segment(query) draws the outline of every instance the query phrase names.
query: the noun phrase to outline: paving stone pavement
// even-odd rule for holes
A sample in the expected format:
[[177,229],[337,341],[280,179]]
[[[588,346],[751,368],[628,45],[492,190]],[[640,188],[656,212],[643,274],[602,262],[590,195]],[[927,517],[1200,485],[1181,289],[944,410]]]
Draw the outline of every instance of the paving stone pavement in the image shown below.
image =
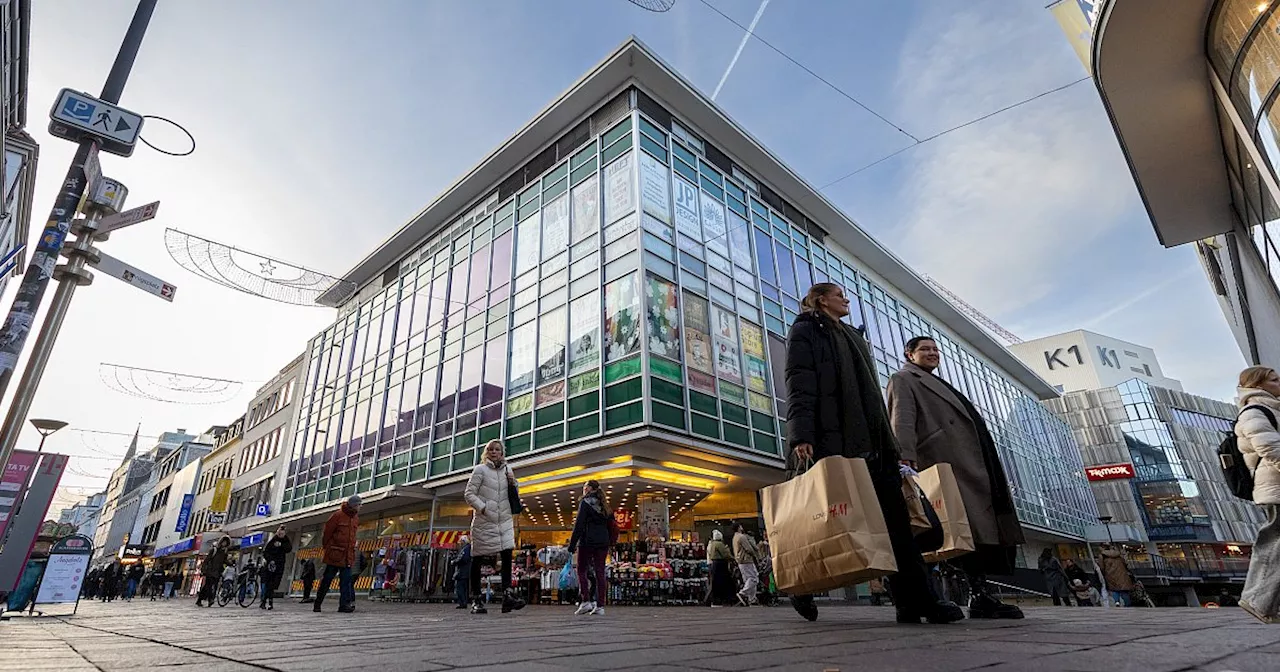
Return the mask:
[[0,625],[0,672],[52,670],[72,672],[159,669],[198,672],[266,670],[302,671],[382,668],[394,672],[429,672],[437,670],[544,672],[575,670],[692,670],[738,672],[766,669],[828,671],[1013,671],[1272,672],[1280,668],[1280,627],[1261,625],[1237,609],[1169,609],[1029,608],[1023,621],[968,621],[946,626],[897,626],[892,608],[825,606],[817,623],[805,622],[789,608],[609,608],[606,616],[573,617],[571,607],[532,606],[511,615],[474,616],[446,605],[359,603],[355,614],[315,613],[291,599],[278,601],[273,612],[235,607],[197,609],[191,601],[82,603],[76,616],[17,617]]

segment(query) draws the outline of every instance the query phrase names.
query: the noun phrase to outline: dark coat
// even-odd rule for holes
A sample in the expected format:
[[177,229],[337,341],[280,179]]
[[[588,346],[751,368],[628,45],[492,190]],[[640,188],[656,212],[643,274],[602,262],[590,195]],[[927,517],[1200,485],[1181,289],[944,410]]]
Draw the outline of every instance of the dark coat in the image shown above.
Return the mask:
[[208,578],[219,579],[229,561],[227,550],[216,546],[215,549],[203,562],[200,569],[202,575]]
[[1042,574],[1046,582],[1049,592],[1054,595],[1065,595],[1069,589],[1069,583],[1068,578],[1059,560],[1055,557],[1051,556],[1047,558],[1041,557],[1038,563],[1038,567]]
[[610,544],[609,517],[603,510],[603,506],[597,496],[590,495],[581,501],[568,547],[569,552],[574,552],[580,544],[584,547],[594,549],[608,548]]
[[[790,449],[800,444],[812,444],[815,460],[831,456],[867,459],[874,475],[877,461],[882,465],[897,464],[898,455],[884,402],[875,374],[869,348],[861,332],[821,314],[803,313],[796,318],[788,334],[785,373],[788,403],[787,414],[788,444]],[[843,330],[849,339],[849,349],[839,347],[835,339],[845,337],[837,330]],[[851,353],[852,359],[846,362],[839,354],[843,351]]]
[[316,579],[316,568],[314,562],[310,559],[308,559],[303,562],[301,570],[301,580],[306,581],[312,581]]
[[981,416],[974,418],[966,407],[966,400],[935,375],[909,362],[891,377],[888,388],[888,403],[894,431],[903,459],[916,462],[918,469],[923,470],[939,463],[950,463],[955,474],[976,544],[1009,547],[1024,542],[1022,530],[1017,520],[1007,480],[995,449],[994,442]]
[[454,568],[454,581],[469,581],[469,578],[473,561],[471,553],[471,544],[468,542],[459,549],[455,557],[451,561]]
[[326,523],[323,532],[323,561],[328,565],[339,567],[356,567],[356,540],[358,525],[358,517],[355,511],[350,509],[347,504],[343,503],[338,510],[332,514]]
[[288,537],[278,538],[273,535],[264,545],[262,553],[263,559],[264,573],[274,575],[282,575],[286,556],[292,551],[292,544]]

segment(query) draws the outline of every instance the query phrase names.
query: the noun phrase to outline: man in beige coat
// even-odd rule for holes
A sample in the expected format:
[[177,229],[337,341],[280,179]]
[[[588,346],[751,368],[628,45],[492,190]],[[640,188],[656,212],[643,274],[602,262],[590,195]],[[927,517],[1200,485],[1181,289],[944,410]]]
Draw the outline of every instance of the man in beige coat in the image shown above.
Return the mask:
[[927,337],[915,337],[908,342],[905,354],[909,362],[889,380],[888,403],[894,435],[899,445],[902,461],[921,471],[941,462],[951,464],[967,511],[977,551],[951,561],[968,575],[971,586],[970,618],[1023,618],[1017,606],[1003,604],[986,589],[986,576],[1012,574],[1017,547],[1024,539],[994,441],[981,415],[965,395],[934,373],[941,364],[941,356],[936,341]]

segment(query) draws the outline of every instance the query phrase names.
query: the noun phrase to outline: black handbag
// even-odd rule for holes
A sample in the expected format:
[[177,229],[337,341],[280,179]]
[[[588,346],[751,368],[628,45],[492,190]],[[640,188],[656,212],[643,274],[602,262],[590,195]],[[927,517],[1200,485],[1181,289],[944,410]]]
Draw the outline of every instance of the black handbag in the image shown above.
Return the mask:
[[510,508],[513,515],[521,514],[525,509],[520,497],[518,487],[515,483],[508,480],[507,496]]

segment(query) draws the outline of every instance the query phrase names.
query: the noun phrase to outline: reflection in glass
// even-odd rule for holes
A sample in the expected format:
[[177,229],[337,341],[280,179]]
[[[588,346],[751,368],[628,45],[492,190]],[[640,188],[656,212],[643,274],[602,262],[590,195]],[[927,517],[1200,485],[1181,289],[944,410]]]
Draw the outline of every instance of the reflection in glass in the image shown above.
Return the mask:
[[600,292],[594,291],[570,302],[569,306],[570,330],[570,341],[569,366],[570,372],[574,373],[599,364],[600,356],[600,338],[599,334],[601,317]]
[[513,330],[511,336],[511,359],[509,381],[509,394],[518,394],[532,388],[534,383],[534,373],[536,365],[536,330],[534,321]]
[[599,180],[595,174],[581,183],[572,190],[572,209],[571,242],[575,244],[588,238],[600,230],[600,203]]
[[640,345],[640,297],[637,286],[639,278],[634,272],[607,285],[605,289],[605,341],[606,362],[624,357],[637,351]]
[[567,309],[562,306],[542,315],[540,323],[538,357],[538,384],[563,377],[565,373],[565,336],[567,329]]

